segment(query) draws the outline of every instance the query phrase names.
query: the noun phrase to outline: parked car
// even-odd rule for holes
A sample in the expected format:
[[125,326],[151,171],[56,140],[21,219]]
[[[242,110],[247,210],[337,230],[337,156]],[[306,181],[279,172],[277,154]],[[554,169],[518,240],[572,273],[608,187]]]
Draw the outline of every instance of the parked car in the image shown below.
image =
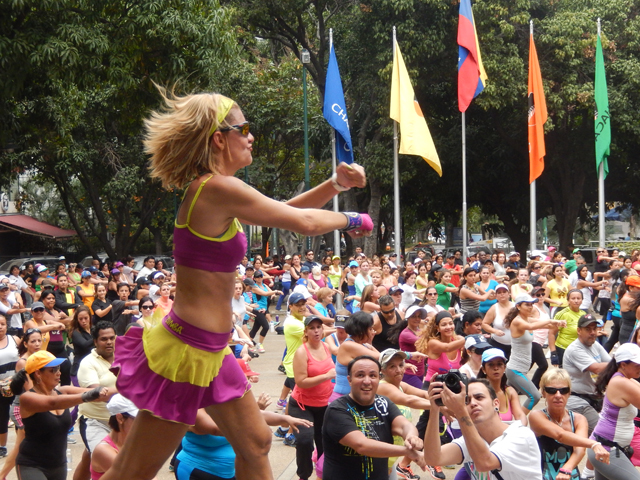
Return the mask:
[[21,270],[23,266],[30,262],[34,264],[39,263],[46,266],[53,272],[59,263],[59,256],[33,256],[31,257],[26,257],[16,258],[8,261],[0,265],[0,274],[5,275],[9,275],[9,270],[13,265],[17,265]]

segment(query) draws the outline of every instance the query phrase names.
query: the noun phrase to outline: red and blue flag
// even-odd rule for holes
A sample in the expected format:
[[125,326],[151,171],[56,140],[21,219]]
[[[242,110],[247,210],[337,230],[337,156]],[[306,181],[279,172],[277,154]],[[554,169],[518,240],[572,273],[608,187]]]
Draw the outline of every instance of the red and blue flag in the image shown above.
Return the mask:
[[487,76],[483,66],[479,46],[470,0],[461,0],[459,11],[459,22],[457,42],[459,46],[458,73],[458,102],[460,111],[465,112],[474,98],[483,91],[488,77]]

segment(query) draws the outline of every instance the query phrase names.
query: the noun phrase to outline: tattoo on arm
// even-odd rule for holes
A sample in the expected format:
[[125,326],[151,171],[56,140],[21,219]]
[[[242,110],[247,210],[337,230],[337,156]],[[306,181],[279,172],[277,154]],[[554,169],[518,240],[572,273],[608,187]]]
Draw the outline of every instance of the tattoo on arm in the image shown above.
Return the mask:
[[469,417],[467,416],[465,416],[460,419],[461,423],[462,422],[467,426],[472,426],[473,424]]

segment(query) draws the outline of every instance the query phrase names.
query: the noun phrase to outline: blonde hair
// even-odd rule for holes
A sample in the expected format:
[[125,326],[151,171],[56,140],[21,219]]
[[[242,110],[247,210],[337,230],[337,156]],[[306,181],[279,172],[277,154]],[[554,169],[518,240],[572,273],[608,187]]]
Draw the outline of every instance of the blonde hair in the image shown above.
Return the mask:
[[571,389],[571,380],[570,376],[566,370],[559,368],[550,368],[543,374],[540,380],[540,390],[543,395],[545,393],[544,389],[550,382],[557,381],[566,382],[567,386]]
[[327,287],[322,287],[316,292],[316,296],[318,300],[318,301],[322,302],[326,297],[333,293],[333,290]]
[[440,334],[439,330],[434,317],[428,321],[427,326],[421,331],[420,335],[416,341],[415,344],[417,351],[428,355],[428,341],[435,338],[439,338]]
[[[199,175],[205,172],[218,173],[217,160],[211,145],[211,134],[221,126],[230,126],[224,119],[218,119],[218,112],[227,110],[229,99],[220,94],[212,93],[193,94],[182,96],[175,95],[173,91],[169,92],[163,87],[156,85],[164,103],[164,108],[160,111],[154,111],[145,121],[146,134],[143,142],[146,153],[151,156],[149,169],[152,178],[158,178],[162,181],[163,187],[168,189],[173,186],[181,188]],[[234,102],[231,108],[238,106]]]

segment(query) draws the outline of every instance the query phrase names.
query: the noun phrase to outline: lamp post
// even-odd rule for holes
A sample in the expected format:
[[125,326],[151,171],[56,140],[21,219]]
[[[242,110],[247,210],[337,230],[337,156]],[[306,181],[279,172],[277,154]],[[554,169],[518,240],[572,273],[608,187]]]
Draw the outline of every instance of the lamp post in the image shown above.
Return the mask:
[[[308,50],[302,48],[300,58],[303,65],[302,77],[303,85],[303,114],[304,118],[303,122],[304,134],[304,147],[305,169],[305,191],[309,191],[310,187],[309,162],[308,128],[307,94],[306,69],[304,65],[310,63],[310,54]],[[311,249],[311,237],[306,237],[306,248]]]

